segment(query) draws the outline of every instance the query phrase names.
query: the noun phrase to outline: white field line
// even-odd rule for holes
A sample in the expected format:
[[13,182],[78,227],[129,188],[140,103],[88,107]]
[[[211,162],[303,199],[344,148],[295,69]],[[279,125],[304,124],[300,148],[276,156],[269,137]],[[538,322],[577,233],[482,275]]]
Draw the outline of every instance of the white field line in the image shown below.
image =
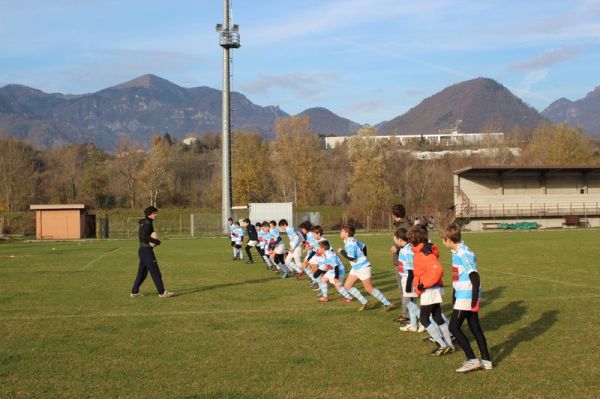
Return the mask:
[[557,284],[586,288],[594,290],[600,290],[600,287],[568,282],[540,277],[511,272],[501,271],[485,268],[487,269],[481,269],[487,273],[495,273],[508,275],[536,280]]
[[92,265],[104,257],[109,254],[113,254],[120,250],[123,247],[117,247],[117,248],[104,252],[94,259],[89,262],[80,269],[81,270],[85,270]]
[[[143,312],[122,312],[116,313],[112,312],[102,313],[80,314],[63,314],[29,315],[0,316],[0,321],[30,321],[53,320],[80,319],[124,318],[139,317],[160,317],[208,315],[229,314],[235,313],[240,314],[278,313],[317,312],[330,312],[339,311],[339,308],[324,308],[316,309],[310,306],[305,307],[291,308],[247,309],[236,309],[185,311]],[[527,303],[532,302],[544,302],[563,301],[587,299],[600,299],[600,295],[579,295],[577,296],[561,296],[526,298],[511,298],[494,300],[492,303],[505,303],[517,300]],[[488,306],[484,296],[483,305]],[[139,298],[132,300],[137,301],[144,299]]]

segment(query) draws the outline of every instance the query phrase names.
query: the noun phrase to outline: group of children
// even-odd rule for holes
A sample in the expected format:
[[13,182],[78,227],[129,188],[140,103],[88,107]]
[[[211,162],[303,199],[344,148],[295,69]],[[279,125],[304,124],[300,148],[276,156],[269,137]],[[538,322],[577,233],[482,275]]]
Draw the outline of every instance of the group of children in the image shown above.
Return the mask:
[[[479,324],[478,313],[481,294],[480,282],[475,255],[461,240],[460,226],[452,224],[441,230],[442,244],[452,251],[453,289],[453,313],[449,321],[441,311],[444,292],[442,278],[444,270],[439,260],[439,249],[429,240],[427,227],[423,225],[398,227],[394,234],[394,256],[399,287],[402,293],[403,315],[394,321],[406,322],[399,330],[406,332],[428,332],[430,339],[437,344],[431,355],[442,356],[455,352],[454,341],[458,342],[468,359],[456,371],[462,373],[483,369],[491,370],[493,366],[488,351],[485,337]],[[386,313],[396,307],[371,282],[371,264],[367,257],[367,246],[355,238],[355,227],[347,223],[341,226],[340,237],[343,241],[343,248],[334,250],[331,244],[324,236],[322,226],[314,226],[308,221],[301,223],[298,232],[285,220],[257,223],[253,226],[249,219],[244,219],[241,224],[230,221],[231,243],[235,260],[244,259],[241,250],[245,227],[248,239],[245,249],[248,259],[247,263],[254,263],[251,249],[255,248],[269,270],[280,273],[284,279],[295,274],[299,281],[305,275],[309,280],[309,286],[319,293],[319,302],[329,302],[328,286],[332,285],[343,298],[343,302],[350,303],[355,299],[360,302],[359,312],[369,309],[373,306],[354,285],[359,279],[366,292],[383,304],[383,309]],[[480,350],[481,360],[476,357],[466,337],[461,330],[461,326],[466,319]],[[289,237],[289,247],[286,251],[280,232]],[[350,272],[346,271],[342,257],[350,263]]]

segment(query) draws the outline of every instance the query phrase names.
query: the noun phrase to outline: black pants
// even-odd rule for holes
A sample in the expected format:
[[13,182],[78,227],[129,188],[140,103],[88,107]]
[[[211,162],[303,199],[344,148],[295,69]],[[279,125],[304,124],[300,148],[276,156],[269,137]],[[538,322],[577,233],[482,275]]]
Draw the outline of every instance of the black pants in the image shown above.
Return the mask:
[[245,248],[245,250],[250,261],[253,261],[253,258],[251,252],[251,248],[255,247],[257,251],[262,258],[261,249],[257,246],[246,245]]
[[442,306],[438,303],[434,304],[421,306],[420,311],[420,321],[422,325],[426,328],[431,324],[430,317],[431,315],[435,322],[439,325],[445,324],[445,322],[442,316],[441,307]]
[[449,327],[450,331],[457,341],[465,353],[467,360],[476,358],[474,353],[468,340],[461,330],[461,326],[466,318],[467,319],[468,327],[474,336],[480,351],[483,360],[491,360],[488,351],[486,339],[480,326],[478,316],[478,312],[474,312],[455,309],[452,314]]
[[157,261],[152,248],[146,247],[140,247],[138,251],[139,259],[139,265],[137,275],[132,288],[132,293],[138,293],[141,285],[146,278],[149,272],[159,294],[163,294],[165,290],[163,285],[162,276]]

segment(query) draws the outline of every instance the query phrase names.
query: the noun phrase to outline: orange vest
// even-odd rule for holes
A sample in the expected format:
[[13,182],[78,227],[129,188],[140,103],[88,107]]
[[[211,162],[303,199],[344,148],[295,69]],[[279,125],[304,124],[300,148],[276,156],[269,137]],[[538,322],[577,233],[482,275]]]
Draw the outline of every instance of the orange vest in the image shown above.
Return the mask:
[[413,269],[414,277],[413,283],[415,292],[418,296],[422,293],[417,288],[421,283],[426,289],[435,286],[443,286],[442,278],[443,274],[443,268],[439,260],[439,251],[434,244],[427,244],[430,248],[430,253],[426,255],[423,251],[425,244],[422,243],[412,248],[414,255],[414,271]]

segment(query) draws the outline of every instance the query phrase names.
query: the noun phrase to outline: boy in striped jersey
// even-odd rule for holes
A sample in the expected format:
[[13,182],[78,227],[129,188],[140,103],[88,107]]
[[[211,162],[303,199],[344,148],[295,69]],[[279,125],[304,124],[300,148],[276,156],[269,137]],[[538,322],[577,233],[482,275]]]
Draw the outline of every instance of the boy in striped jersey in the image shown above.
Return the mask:
[[270,250],[271,250],[270,259],[277,269],[277,271],[282,273],[282,278],[288,278],[288,270],[284,263],[284,255],[285,247],[283,239],[281,237],[277,228],[277,222],[273,220],[269,222],[269,226]]
[[262,255],[263,259],[267,265],[268,270],[274,270],[273,265],[270,259],[271,250],[270,249],[270,236],[269,223],[265,220],[261,225],[259,236],[259,243],[262,237],[263,247],[263,251]]
[[[461,240],[461,233],[460,226],[451,223],[441,233],[443,245],[451,250],[452,254],[453,280],[453,311],[450,322],[450,330],[465,353],[467,360],[456,372],[464,373],[480,369],[491,370],[493,366],[488,350],[486,339],[479,323],[478,313],[480,304],[481,294],[480,279],[477,268],[477,263],[475,255]],[[466,337],[461,330],[461,326],[466,318],[468,326],[476,340],[481,356],[481,361],[477,359]]]
[[235,252],[234,253],[234,260],[238,259],[241,260],[243,259],[242,251],[241,251],[243,240],[244,234],[244,230],[241,226],[239,222],[235,222],[233,231],[234,245]]
[[284,262],[289,271],[294,270],[297,274],[297,278],[300,278],[302,274],[302,270],[301,253],[302,252],[301,243],[302,242],[300,233],[293,228],[289,226],[286,219],[281,219],[278,224],[281,231],[287,234],[289,241],[289,250]]
[[378,300],[383,303],[385,313],[396,307],[377,289],[372,286],[371,273],[371,265],[367,258],[359,246],[357,241],[354,236],[355,234],[355,227],[348,224],[343,224],[340,232],[340,236],[344,242],[344,249],[339,248],[338,253],[349,261],[352,267],[344,287],[350,294],[360,301],[362,305],[359,309],[359,311],[370,309],[372,306],[360,292],[357,288],[353,287],[356,281],[360,279],[366,291]]
[[233,252],[233,256],[232,260],[237,260],[237,251],[235,247],[235,235],[234,231],[235,227],[233,222],[233,218],[228,218],[228,230],[230,238],[232,250]]
[[316,248],[318,244],[318,241],[315,237],[314,233],[312,232],[313,226],[310,221],[305,221],[299,226],[304,238],[304,242],[306,253],[305,258],[302,263],[302,267],[304,272],[309,278],[311,280],[309,284],[310,287],[318,286],[318,282],[314,277],[309,264],[310,259],[315,255]]
[[401,288],[403,295],[403,304],[406,304],[409,316],[409,323],[399,328],[401,331],[410,332],[419,332],[426,331],[424,327],[417,322],[420,315],[420,310],[416,303],[416,295],[412,287],[414,277],[413,268],[414,270],[413,261],[414,255],[412,251],[412,246],[408,241],[408,233],[407,229],[401,227],[396,230],[394,234],[394,244],[399,248],[397,266],[397,271],[401,278]]
[[329,302],[328,291],[328,283],[332,284],[344,298],[344,302],[348,303],[353,301],[351,295],[346,291],[342,285],[344,281],[345,273],[345,269],[343,264],[336,253],[332,251],[330,243],[326,240],[321,240],[318,245],[317,250],[317,254],[319,258],[318,268],[314,274],[315,278],[319,278],[319,282],[321,293],[319,300],[321,302]]

